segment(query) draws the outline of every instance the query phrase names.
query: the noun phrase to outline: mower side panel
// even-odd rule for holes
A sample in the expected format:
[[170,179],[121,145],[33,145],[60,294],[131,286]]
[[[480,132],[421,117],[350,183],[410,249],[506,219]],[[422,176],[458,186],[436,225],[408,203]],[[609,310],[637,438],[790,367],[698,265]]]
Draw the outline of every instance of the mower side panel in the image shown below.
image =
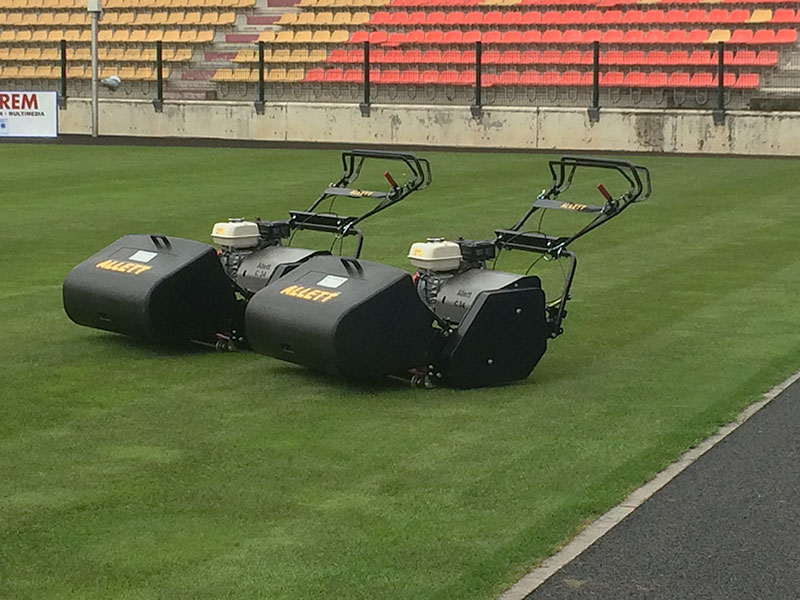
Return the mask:
[[529,375],[546,350],[547,336],[545,317],[545,296],[541,287],[487,291],[480,294],[459,326],[456,332],[444,347],[440,367],[446,383],[454,387],[467,388],[497,385],[524,379]]
[[342,376],[360,379],[378,379],[390,374],[403,372],[425,364],[427,348],[433,334],[431,313],[419,298],[410,276],[403,270],[375,263],[334,256],[318,256],[309,260],[258,292],[248,304],[245,315],[246,330],[251,347],[260,353]]
[[237,284],[248,291],[255,293],[267,285],[274,275],[279,276],[278,267],[293,267],[316,255],[330,255],[328,251],[311,250],[284,246],[269,246],[253,252],[243,259],[239,267],[237,277]]
[[73,268],[65,279],[63,286],[63,301],[66,314],[77,324],[115,332],[153,341],[214,341],[216,333],[228,331],[234,308],[234,292],[212,246],[191,240],[144,235],[127,235]]
[[533,287],[538,288],[542,285],[539,278],[535,276],[528,276],[487,269],[471,269],[444,281],[437,295],[435,311],[438,316],[452,323],[460,323],[481,293],[488,290],[513,289]]

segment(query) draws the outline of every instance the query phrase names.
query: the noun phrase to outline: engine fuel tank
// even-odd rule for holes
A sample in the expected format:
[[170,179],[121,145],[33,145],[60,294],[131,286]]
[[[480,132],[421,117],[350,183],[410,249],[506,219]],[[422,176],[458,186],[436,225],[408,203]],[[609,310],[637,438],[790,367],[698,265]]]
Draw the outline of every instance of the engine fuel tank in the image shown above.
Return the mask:
[[427,348],[433,336],[432,314],[419,298],[410,275],[401,269],[375,263],[336,256],[315,256],[256,293],[247,306],[245,320],[249,343],[253,349],[266,355],[340,375],[360,379],[377,379],[425,364]]
[[218,259],[215,249],[210,245],[186,239],[156,235],[126,235],[70,270],[63,284],[63,302],[66,313],[77,324],[120,333],[153,341],[214,341],[216,333],[227,331],[234,308],[234,293]]

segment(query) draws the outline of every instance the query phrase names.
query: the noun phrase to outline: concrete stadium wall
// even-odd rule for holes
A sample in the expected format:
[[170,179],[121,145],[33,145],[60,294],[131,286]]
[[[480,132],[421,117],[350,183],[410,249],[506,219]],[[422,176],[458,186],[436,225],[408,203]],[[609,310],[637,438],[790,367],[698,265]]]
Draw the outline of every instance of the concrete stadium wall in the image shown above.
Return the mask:
[[[267,103],[264,115],[257,115],[252,102],[221,102],[173,101],[165,103],[162,113],[156,113],[150,101],[104,99],[99,102],[99,131],[101,136],[128,136],[300,142],[321,142],[351,144],[379,144],[409,146],[458,146],[480,148],[656,152],[679,153],[800,156],[800,113],[728,111],[724,125],[715,125],[710,111],[601,109],[599,122],[590,123],[586,109],[495,107],[486,108],[480,119],[473,118],[468,107],[403,105],[374,105],[370,117],[363,117],[357,105],[343,104]],[[63,134],[88,134],[91,130],[91,105],[88,99],[69,99],[67,109],[59,112],[59,131]]]

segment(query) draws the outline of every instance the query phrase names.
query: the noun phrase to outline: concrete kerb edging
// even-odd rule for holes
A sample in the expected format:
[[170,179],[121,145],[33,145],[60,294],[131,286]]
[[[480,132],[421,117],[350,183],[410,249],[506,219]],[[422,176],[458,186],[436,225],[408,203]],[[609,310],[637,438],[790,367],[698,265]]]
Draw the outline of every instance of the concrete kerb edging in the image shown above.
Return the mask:
[[724,426],[716,433],[685,453],[645,484],[631,493],[624,501],[604,514],[582,531],[566,546],[556,554],[544,561],[501,595],[498,600],[522,600],[540,586],[562,568],[572,561],[700,457],[720,442],[791,385],[800,379],[799,370],[785,380],[765,393],[762,399],[748,406],[737,416],[736,420]]

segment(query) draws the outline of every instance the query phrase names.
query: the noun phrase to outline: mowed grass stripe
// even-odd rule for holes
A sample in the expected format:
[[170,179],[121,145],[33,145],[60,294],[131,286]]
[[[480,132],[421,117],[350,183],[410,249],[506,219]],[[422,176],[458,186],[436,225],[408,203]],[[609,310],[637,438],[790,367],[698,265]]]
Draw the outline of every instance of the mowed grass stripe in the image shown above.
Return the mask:
[[[141,148],[47,147],[0,145],[9,180],[1,196],[10,233],[0,241],[6,260],[0,285],[4,390],[0,402],[0,597],[73,598],[315,598],[489,598],[689,447],[798,366],[800,260],[791,247],[800,217],[794,207],[798,180],[795,161],[635,157],[653,171],[654,197],[574,245],[580,262],[565,335],[554,342],[532,376],[521,384],[487,390],[422,392],[399,387],[355,385],[249,353],[226,354],[160,348],[72,325],[61,311],[59,285],[69,268],[126,232],[158,232],[205,240],[213,222],[232,216],[283,217],[290,208],[305,208],[340,171],[338,152]],[[422,153],[433,162],[434,184],[366,224],[366,257],[407,268],[408,245],[431,235],[483,237],[514,223],[548,180],[546,156]],[[593,203],[600,199],[593,186],[605,177],[577,180],[570,200]],[[531,259],[523,253],[503,253],[499,268],[527,268]],[[577,227],[571,215],[554,215],[544,226]],[[559,264],[539,264],[549,283],[557,283]]]

